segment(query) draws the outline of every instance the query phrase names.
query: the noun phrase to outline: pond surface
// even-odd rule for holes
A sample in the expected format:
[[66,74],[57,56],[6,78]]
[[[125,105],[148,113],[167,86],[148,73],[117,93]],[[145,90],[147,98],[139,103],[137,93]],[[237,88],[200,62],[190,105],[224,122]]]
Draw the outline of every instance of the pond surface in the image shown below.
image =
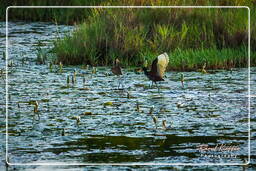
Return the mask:
[[[247,163],[248,156],[248,68],[243,68],[230,71],[218,70],[211,74],[204,74],[197,72],[183,72],[185,80],[183,89],[180,80],[181,72],[167,72],[165,80],[159,84],[159,90],[154,86],[150,88],[151,82],[141,73],[136,73],[131,69],[123,69],[124,75],[121,79],[111,74],[110,68],[104,67],[97,67],[97,72],[92,75],[92,68],[86,68],[82,66],[64,66],[61,73],[57,64],[50,70],[48,65],[36,65],[38,42],[39,40],[41,48],[52,48],[52,40],[71,31],[75,27],[69,26],[59,26],[49,23],[36,23],[10,22],[9,27],[9,59],[13,61],[13,66],[8,69],[8,86],[9,90],[8,103],[8,155],[11,163],[107,163],[160,163],[164,164],[181,163]],[[5,93],[1,93],[0,97],[1,113],[1,132],[5,133]],[[256,94],[255,84],[256,68],[251,68],[251,94]],[[1,29],[0,36],[0,42],[1,52],[5,47],[5,29]],[[199,147],[206,144],[210,147],[219,147],[219,150],[200,151]],[[5,92],[5,77],[1,74],[0,83],[0,91]],[[251,97],[251,113],[255,114],[255,97]],[[255,115],[253,115],[251,120],[253,131],[251,135],[255,137]],[[0,69],[5,69],[5,60],[1,56]],[[34,112],[34,101],[38,102],[38,112]],[[72,83],[71,78],[76,71],[76,80]],[[1,143],[1,151],[5,150],[5,145]],[[237,149],[229,151],[226,147],[233,147]],[[117,89],[120,79],[122,89]],[[5,142],[5,137],[1,133],[1,139]],[[254,137],[251,146],[256,145]],[[165,120],[167,129],[162,125]],[[4,23],[1,23],[1,28],[4,28]],[[69,75],[70,82],[66,83]]]

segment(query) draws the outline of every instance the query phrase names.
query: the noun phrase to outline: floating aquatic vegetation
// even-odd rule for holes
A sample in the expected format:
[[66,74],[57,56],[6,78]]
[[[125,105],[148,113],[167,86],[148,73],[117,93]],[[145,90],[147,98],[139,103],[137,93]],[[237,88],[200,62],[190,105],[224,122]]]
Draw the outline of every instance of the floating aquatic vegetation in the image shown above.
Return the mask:
[[92,74],[96,74],[97,70],[96,66],[95,68],[94,66],[92,69]]
[[108,93],[104,92],[98,92],[99,95],[106,95]]
[[59,64],[59,72],[62,73],[63,67],[63,65],[61,61]]
[[2,54],[4,55],[2,55],[2,59],[5,60],[6,58],[6,54],[4,50]]
[[158,121],[156,116],[151,117],[153,118],[153,121],[155,125],[155,126],[157,130],[157,121]]
[[40,101],[45,102],[49,102],[51,100],[47,99],[43,99]]
[[69,86],[70,80],[69,75],[67,75],[67,86]]
[[92,115],[92,112],[84,112],[83,115]]
[[75,84],[75,80],[73,74],[71,77],[72,84]]
[[38,112],[38,108],[39,106],[38,101],[35,101],[34,106],[34,113],[37,113]]
[[171,121],[168,127],[167,125],[167,121],[165,120],[163,120],[162,123],[163,130],[167,130],[171,129],[171,125],[173,125]]
[[179,108],[185,107],[184,106],[184,104],[180,102],[179,102],[175,105]]
[[64,136],[65,136],[65,128],[62,128],[62,130],[61,135]]
[[139,112],[140,110],[139,102],[137,100],[136,105],[136,111]]
[[90,90],[90,88],[86,87],[81,87],[83,88],[78,88],[78,90]]
[[145,87],[145,85],[143,84],[134,84],[135,87]]
[[13,60],[9,60],[8,63],[8,67],[14,67],[14,63]]
[[25,59],[26,60],[24,56],[22,59],[22,65],[26,64],[25,63]]
[[110,102],[106,102],[105,101],[104,106],[112,106],[113,104],[113,102],[109,101]]
[[201,69],[199,69],[196,71],[203,73],[203,74],[207,74],[208,72],[204,69],[206,68],[206,64],[205,62]]
[[37,50],[36,54],[37,56],[36,60],[36,64],[40,65],[45,64],[46,64],[48,52],[48,50],[46,49],[41,48],[41,43],[42,45],[41,41],[39,41],[36,49]]
[[154,107],[153,105],[150,109],[149,114],[153,115],[151,114],[153,114]]
[[76,81],[76,70],[73,71],[73,77],[75,83]]
[[53,63],[51,62],[49,62],[49,68],[50,72],[54,71],[52,70],[53,68]]
[[[39,105],[38,101],[34,101],[33,103],[34,107],[34,114],[36,114],[37,112],[38,120],[40,120],[40,117],[38,109]],[[35,119],[35,115],[33,115],[33,121]]]
[[[70,86],[61,86],[60,89],[65,89],[70,88]],[[69,94],[69,92],[61,92],[61,94]]]
[[130,97],[131,97],[129,92],[127,92],[127,98],[130,99]]
[[5,74],[4,69],[0,69],[0,76],[4,81],[5,79]]
[[80,116],[77,116],[76,119],[77,124],[79,124],[81,120]]
[[31,100],[27,102],[24,103],[28,103],[30,105],[36,105],[36,100]]
[[182,86],[183,88],[184,86],[184,75],[185,74],[181,73],[181,78],[180,79]]
[[163,120],[162,123],[163,129],[166,130],[167,128],[166,124],[166,120]]
[[85,77],[83,77],[83,84],[85,87]]
[[76,123],[79,124],[81,120],[81,118],[78,114],[77,116],[73,116],[70,118],[76,120]]

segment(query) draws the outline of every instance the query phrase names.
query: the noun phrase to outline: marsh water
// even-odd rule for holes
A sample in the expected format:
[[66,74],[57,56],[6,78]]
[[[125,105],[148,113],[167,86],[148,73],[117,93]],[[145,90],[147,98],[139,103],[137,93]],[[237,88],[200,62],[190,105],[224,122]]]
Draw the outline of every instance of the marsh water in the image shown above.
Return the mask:
[[[87,68],[83,66],[64,66],[61,73],[58,65],[54,65],[50,71],[48,64],[42,65],[36,64],[38,46],[49,50],[53,45],[53,40],[70,32],[75,28],[71,26],[57,26],[51,23],[37,23],[9,22],[9,60],[14,62],[8,69],[8,156],[11,163],[100,163],[147,164],[157,163],[162,164],[185,163],[247,163],[248,156],[248,69],[217,70],[209,74],[203,74],[199,72],[182,72],[185,76],[184,87],[180,83],[181,72],[166,72],[165,81],[159,84],[159,90],[154,85],[150,88],[151,82],[141,73],[136,73],[131,69],[123,68],[124,76],[120,78],[111,74],[110,67],[97,67],[97,72],[92,75],[92,67]],[[0,78],[1,104],[1,133],[5,132],[5,77],[3,73]],[[256,94],[254,85],[256,81],[255,75],[256,68],[251,68],[251,94]],[[5,30],[1,29],[0,35],[1,51],[5,49]],[[208,147],[222,147],[216,150],[202,150],[202,145],[208,145]],[[255,99],[251,97],[251,113],[255,113]],[[5,69],[5,59],[1,56],[1,69]],[[38,112],[34,112],[34,101],[38,102]],[[72,83],[71,78],[76,71],[76,80]],[[5,144],[1,143],[1,151],[5,150]],[[1,134],[1,140],[5,141],[4,134]],[[228,151],[227,147],[234,147],[235,149]],[[252,126],[256,119],[252,117]],[[117,88],[121,79],[121,87]],[[4,23],[1,23],[1,28],[4,28]],[[69,75],[70,82],[66,83]]]

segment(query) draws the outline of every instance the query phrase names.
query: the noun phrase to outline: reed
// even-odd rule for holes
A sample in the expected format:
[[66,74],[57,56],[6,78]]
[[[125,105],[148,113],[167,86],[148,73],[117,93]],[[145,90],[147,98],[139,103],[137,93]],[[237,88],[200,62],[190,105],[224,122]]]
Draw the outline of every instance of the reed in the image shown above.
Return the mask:
[[[158,55],[163,52],[168,52],[171,61],[168,69],[185,71],[190,70],[194,70],[202,67],[203,63],[207,63],[206,69],[213,69],[237,67],[246,67],[247,63],[247,52],[246,48],[247,44],[247,8],[240,9],[125,9],[94,9],[86,22],[78,26],[73,33],[68,35],[62,39],[59,39],[54,42],[54,51],[57,56],[57,60],[67,64],[75,65],[80,64],[97,66],[111,65],[114,59],[118,57],[124,66],[142,66],[146,60],[150,62]],[[252,53],[252,65],[255,60],[255,53]]]
[[[9,19],[12,21],[20,20],[33,21],[50,21],[56,23],[73,24],[77,25],[75,31],[71,34],[66,35],[63,39],[57,39],[54,43],[54,52],[57,56],[57,62],[74,65],[80,64],[98,66],[111,65],[114,59],[118,57],[124,66],[142,66],[145,60],[151,61],[160,53],[167,52],[172,59],[168,68],[178,70],[193,70],[202,67],[202,60],[207,62],[206,69],[212,69],[236,67],[245,67],[247,62],[245,50],[248,40],[247,30],[248,24],[247,18],[248,12],[247,8],[231,9],[92,9],[30,9],[13,9],[11,8],[9,12]],[[256,18],[256,5],[254,0],[238,0],[234,1],[224,0],[220,1],[208,0],[190,0],[186,1],[182,0],[173,1],[165,0],[123,0],[117,1],[107,0],[103,1],[99,0],[81,0],[67,1],[61,0],[57,1],[45,0],[41,0],[35,1],[31,0],[25,1],[11,0],[5,2],[0,8],[1,18],[5,12],[4,8],[10,5],[99,5],[194,5],[249,6],[251,10],[251,18]],[[251,20],[251,65],[256,66],[256,22]]]

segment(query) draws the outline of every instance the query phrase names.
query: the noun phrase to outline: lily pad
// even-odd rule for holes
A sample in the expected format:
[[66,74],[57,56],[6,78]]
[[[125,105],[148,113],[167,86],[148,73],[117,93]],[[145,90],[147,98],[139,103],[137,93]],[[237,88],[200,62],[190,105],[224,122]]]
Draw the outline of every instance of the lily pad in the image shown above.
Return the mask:
[[92,115],[92,112],[84,112],[83,115]]
[[106,102],[105,101],[104,106],[112,106],[113,104],[113,102],[112,102],[108,101],[110,102]]

